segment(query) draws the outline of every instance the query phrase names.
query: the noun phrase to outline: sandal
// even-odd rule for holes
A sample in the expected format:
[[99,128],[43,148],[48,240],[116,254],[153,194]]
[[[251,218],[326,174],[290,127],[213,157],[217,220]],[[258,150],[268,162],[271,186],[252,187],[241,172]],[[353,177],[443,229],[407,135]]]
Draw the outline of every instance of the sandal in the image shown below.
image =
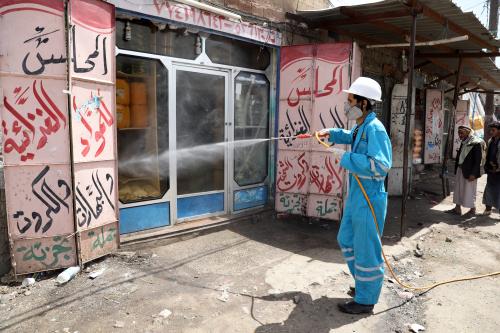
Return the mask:
[[451,210],[446,210],[445,213],[449,214],[456,215],[460,216],[461,214],[454,209],[449,209]]
[[464,218],[469,218],[474,217],[478,214],[475,211],[473,212],[470,211],[463,215]]

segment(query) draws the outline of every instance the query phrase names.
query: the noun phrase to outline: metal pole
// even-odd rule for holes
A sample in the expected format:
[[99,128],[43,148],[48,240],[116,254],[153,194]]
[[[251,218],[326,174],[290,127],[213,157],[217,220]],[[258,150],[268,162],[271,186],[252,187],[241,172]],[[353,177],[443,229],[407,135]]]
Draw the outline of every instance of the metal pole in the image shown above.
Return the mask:
[[[485,140],[489,140],[489,132],[490,131],[486,130],[488,125],[493,121],[493,115],[495,111],[494,94],[489,93],[486,94],[485,113],[485,127],[484,136]],[[490,0],[489,30],[495,38],[498,36],[498,20],[499,0]],[[492,58],[493,63],[496,58]]]
[[442,175],[441,173],[442,180],[442,184],[443,198],[449,195],[448,163],[448,159],[453,146],[455,119],[455,113],[459,95],[460,87],[460,80],[463,70],[463,61],[462,57],[459,58],[458,69],[455,84],[455,90],[453,100],[453,106],[450,115],[449,119],[447,139],[443,158],[442,169]]
[[406,206],[408,195],[408,161],[410,141],[411,117],[413,105],[412,106],[413,96],[413,80],[414,72],[415,54],[416,32],[416,28],[417,14],[414,8],[412,8],[412,21],[411,36],[409,58],[408,86],[407,101],[407,105],[405,121],[404,153],[403,156],[403,185],[400,232],[400,238],[404,237],[406,229]]

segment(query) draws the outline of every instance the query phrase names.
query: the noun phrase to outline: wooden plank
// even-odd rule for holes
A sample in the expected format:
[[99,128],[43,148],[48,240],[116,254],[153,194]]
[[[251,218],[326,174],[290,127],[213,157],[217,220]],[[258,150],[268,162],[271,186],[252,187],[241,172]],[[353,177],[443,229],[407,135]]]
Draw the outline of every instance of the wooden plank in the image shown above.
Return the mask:
[[[366,15],[359,15],[355,17],[357,18],[352,18],[333,20],[319,22],[318,24],[313,25],[322,28],[328,29],[332,27],[336,27],[341,25],[345,25],[364,24],[369,22],[381,20],[389,18],[394,18],[403,17],[411,15],[411,9],[402,9],[404,10],[387,11],[389,12]],[[340,9],[341,13],[345,10],[345,6]],[[326,25],[323,23],[327,23]]]
[[453,52],[449,52],[447,53],[417,53],[416,55],[417,57],[432,58],[457,58],[461,57],[464,58],[481,58],[488,57],[492,58],[495,57],[500,56],[500,52],[473,52],[463,53]]
[[371,37],[345,29],[336,27],[332,27],[328,30],[336,33],[338,33],[337,34],[351,37],[359,41],[369,44],[379,44],[384,42],[382,40]]
[[414,66],[415,69],[421,68],[426,66],[432,63],[432,61],[431,60],[427,60],[423,62]]

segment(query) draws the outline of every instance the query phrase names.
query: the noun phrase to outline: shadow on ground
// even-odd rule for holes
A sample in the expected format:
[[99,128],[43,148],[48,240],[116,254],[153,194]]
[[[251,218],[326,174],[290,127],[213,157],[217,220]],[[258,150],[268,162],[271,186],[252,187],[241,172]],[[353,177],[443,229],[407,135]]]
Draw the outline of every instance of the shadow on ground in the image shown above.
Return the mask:
[[319,333],[328,333],[332,330],[354,322],[370,315],[354,316],[349,316],[338,311],[337,304],[348,301],[348,299],[340,298],[329,298],[324,296],[314,300],[310,295],[302,292],[288,292],[290,293],[276,294],[266,296],[259,298],[268,301],[287,301],[294,300],[297,304],[286,320],[284,322],[267,324],[261,324],[255,331],[255,333],[280,333],[278,332],[295,333],[312,332]]

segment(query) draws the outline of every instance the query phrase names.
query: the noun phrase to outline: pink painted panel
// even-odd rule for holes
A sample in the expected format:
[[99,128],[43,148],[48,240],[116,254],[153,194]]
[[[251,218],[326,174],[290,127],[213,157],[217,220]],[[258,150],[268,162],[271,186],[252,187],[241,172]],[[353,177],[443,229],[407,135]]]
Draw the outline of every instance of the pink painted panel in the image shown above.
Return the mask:
[[6,200],[9,231],[13,238],[26,238],[51,236],[70,233],[74,232],[72,201],[71,174],[69,165],[40,165],[36,166],[6,166],[4,172],[6,191]]
[[424,163],[428,164],[441,163],[441,150],[443,134],[444,115],[443,106],[443,95],[441,90],[437,89],[428,89],[426,92],[426,108],[425,131],[424,156]]
[[77,265],[77,261],[75,241],[75,236],[65,235],[60,235],[46,238],[28,239],[23,239],[15,240],[13,244],[13,253],[15,265],[15,274],[23,274],[32,272],[45,271]]
[[286,214],[302,215],[306,215],[307,211],[307,196],[305,195],[293,193],[276,193],[276,199],[275,208],[277,212],[288,213]]
[[[349,65],[347,61],[343,64],[333,64],[326,62],[318,61],[317,62],[320,69],[319,73],[320,85],[327,85],[333,83],[331,87],[332,91],[320,92],[314,97],[311,133],[313,133],[324,128],[348,128],[348,123],[344,111],[344,104],[347,99],[347,94],[341,90],[348,88],[348,71]],[[311,146],[313,150],[323,151],[324,147],[315,140],[313,140]],[[325,87],[320,91],[326,91]],[[323,83],[328,80],[332,81]],[[328,93],[328,95],[320,95]]]
[[333,158],[331,153],[327,152],[311,152],[311,163],[309,171],[310,175],[310,184],[309,193],[335,195],[342,198],[343,183],[345,175],[345,169],[340,167],[340,161]]
[[285,192],[306,194],[309,190],[309,178],[310,156],[310,152],[300,151],[293,151],[283,150],[278,152],[277,180],[276,185],[277,191],[281,192]]
[[3,89],[4,96],[3,101],[4,106],[1,110],[3,141],[4,160],[7,165],[30,164],[69,163],[70,159],[69,144],[69,122],[67,108],[67,97],[62,91],[66,88],[65,80],[44,79],[13,77],[1,77],[0,85]]
[[89,79],[102,80],[110,82],[114,82],[115,72],[115,23],[114,6],[99,0],[73,0],[70,2],[71,8],[71,18],[73,26],[70,32],[72,38],[71,53],[74,58],[71,68],[71,75],[74,77]]
[[288,138],[301,134],[310,133],[310,128],[312,111],[311,107],[312,105],[311,101],[303,101],[296,107],[289,107],[286,101],[280,101],[280,105],[278,131],[278,137],[282,137],[286,138],[278,141],[278,149],[289,150],[308,150],[311,144],[311,140],[307,139]]
[[75,176],[75,201],[77,228],[79,230],[91,228],[117,221],[118,220],[117,211],[118,208],[116,199],[117,187],[117,182],[115,178],[115,161],[103,161],[105,162],[82,163],[75,164],[74,168]]
[[324,219],[333,220],[340,220],[342,211],[342,199],[335,197],[327,195],[310,194],[307,200],[307,216],[316,217]]
[[313,55],[314,45],[300,45],[302,46],[285,47],[282,49],[280,66],[280,100],[286,101],[289,107],[298,107],[301,101],[312,99],[312,87],[314,75],[315,75],[313,65]]
[[[343,107],[347,97],[343,90],[349,88],[350,82],[351,57],[354,46],[350,43],[336,43],[334,44],[308,45],[284,47],[281,53],[280,74],[279,137],[286,137],[304,133],[312,134],[323,128],[349,128]],[[297,214],[334,219],[340,218],[340,212],[329,206],[340,207],[345,173],[324,146],[317,142],[315,138],[309,139],[294,139],[280,140],[278,145],[277,192],[285,193],[277,198],[276,205],[278,211],[293,211]],[[306,210],[291,209],[296,203],[283,195],[304,194],[306,203],[300,202]],[[331,201],[325,202],[325,208],[321,211],[316,194],[328,194]],[[354,66],[356,71],[360,73],[360,61],[359,50],[357,47],[357,62]],[[343,145],[338,148],[346,149]]]
[[0,67],[4,72],[17,73],[28,75],[65,75],[66,71],[65,28],[63,13],[63,0],[46,0],[30,1],[26,0],[14,1],[2,0],[0,4],[0,16],[2,16],[2,29],[0,29],[0,40],[2,52],[0,59]]
[[73,121],[73,139],[74,159],[75,163],[92,161],[115,160],[115,128],[116,124],[114,87],[110,86],[84,82],[74,81],[73,83],[71,107],[71,113]]
[[118,248],[119,241],[118,226],[118,222],[113,222],[99,227],[85,230],[81,232],[80,241],[80,245],[82,260],[82,262],[87,262],[112,252]]

